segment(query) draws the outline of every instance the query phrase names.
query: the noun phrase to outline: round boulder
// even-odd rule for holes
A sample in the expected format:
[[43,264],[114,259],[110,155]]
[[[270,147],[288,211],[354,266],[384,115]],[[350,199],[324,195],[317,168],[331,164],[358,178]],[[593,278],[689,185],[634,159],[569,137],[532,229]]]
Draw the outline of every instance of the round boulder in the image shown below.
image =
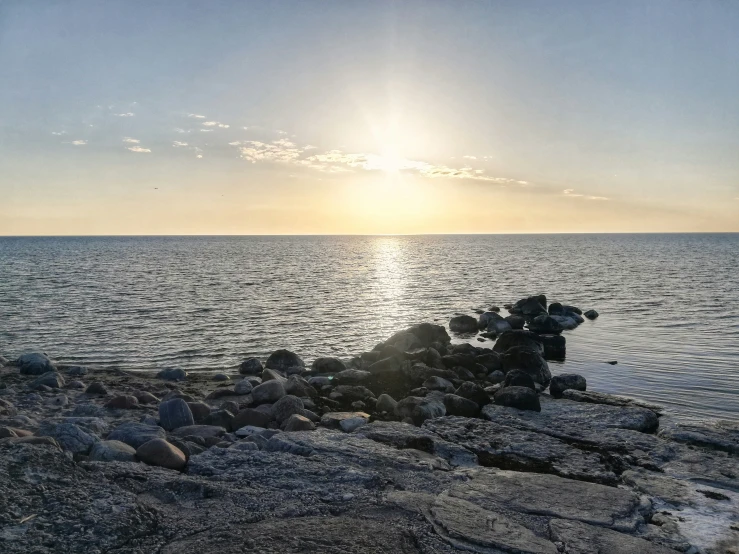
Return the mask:
[[467,315],[457,315],[459,316],[452,317],[449,323],[449,327],[452,332],[459,333],[476,333],[478,329],[478,322],[474,317]]
[[191,410],[187,402],[181,398],[173,398],[173,399],[160,403],[158,411],[159,411],[160,424],[166,431],[171,431],[179,427],[194,425],[194,418]]
[[270,380],[259,385],[252,390],[252,396],[254,404],[256,405],[275,402],[286,395],[286,391],[281,381],[275,380]]
[[533,390],[536,390],[535,383],[530,375],[520,370],[514,369],[507,373],[503,382],[503,387],[527,387]]
[[186,459],[185,455],[180,449],[163,439],[158,438],[149,441],[143,444],[136,450],[136,454],[139,459],[147,464],[177,470],[183,469],[186,463]]
[[284,349],[280,349],[273,352],[266,361],[265,368],[273,369],[284,372],[291,368],[296,366],[305,367],[305,363],[298,355],[291,351]]
[[346,368],[345,364],[337,358],[333,357],[323,357],[315,359],[311,367],[312,371],[316,373],[336,373],[343,372]]
[[106,440],[94,444],[90,452],[90,460],[95,461],[120,461],[129,462],[136,461],[136,450],[129,445],[123,442],[115,440]]
[[527,387],[515,386],[501,388],[494,396],[494,404],[515,408],[522,410],[527,410],[541,412],[541,407],[537,393],[533,390]]
[[302,414],[304,407],[302,400],[296,396],[286,395],[279,399],[272,405],[271,414],[272,418],[276,420],[280,425],[291,416],[295,414]]
[[245,359],[240,365],[239,370],[241,374],[248,375],[260,375],[264,368],[261,361],[257,358],[253,358]]
[[582,375],[569,373],[570,374],[561,374],[552,377],[549,388],[550,388],[550,394],[555,397],[560,397],[565,390],[573,389],[581,391],[586,391],[586,380]]
[[29,353],[20,356],[15,362],[15,365],[19,367],[20,374],[29,375],[42,375],[48,372],[54,371],[55,367],[49,358],[43,354],[39,353]]

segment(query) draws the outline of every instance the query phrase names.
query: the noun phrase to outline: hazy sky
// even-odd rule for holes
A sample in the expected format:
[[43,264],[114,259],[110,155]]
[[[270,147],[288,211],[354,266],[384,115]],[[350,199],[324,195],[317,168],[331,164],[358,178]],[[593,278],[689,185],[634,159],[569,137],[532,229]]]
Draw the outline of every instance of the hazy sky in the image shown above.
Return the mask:
[[181,2],[0,0],[0,234],[190,234],[739,231],[739,2],[702,0],[575,1],[285,1]]

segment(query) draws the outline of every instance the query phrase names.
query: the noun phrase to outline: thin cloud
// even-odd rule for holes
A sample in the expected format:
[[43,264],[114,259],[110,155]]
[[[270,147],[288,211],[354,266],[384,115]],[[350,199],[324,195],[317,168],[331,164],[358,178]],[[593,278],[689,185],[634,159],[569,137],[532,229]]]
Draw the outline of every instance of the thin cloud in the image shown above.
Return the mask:
[[72,143],[70,144],[77,146],[83,145],[87,145],[88,140],[75,140],[70,142]]
[[213,129],[200,129],[200,132],[213,132]]
[[563,189],[563,194],[568,197],[575,198],[581,198],[586,200],[601,201],[606,201],[611,200],[607,197],[587,195],[578,193],[575,192],[575,189]]
[[133,146],[131,147],[127,147],[128,150],[137,153],[151,153],[151,149],[145,148],[138,146]]
[[135,114],[131,112],[127,112],[125,113],[120,113],[112,114],[119,117],[131,117],[135,116]]
[[181,128],[175,128],[174,131],[178,133],[185,134],[192,132],[192,129],[186,129],[188,130]]
[[191,113],[187,115],[191,118],[203,119],[207,116],[203,115],[202,115]]
[[188,145],[188,143],[179,141],[173,141],[173,147],[187,147]]
[[140,140],[138,139],[133,138],[129,137],[125,137],[121,140],[125,143],[138,144],[140,143]]
[[462,157],[465,159],[476,160],[477,160],[477,158],[476,156],[466,155]]
[[207,121],[202,123],[204,126],[213,127],[224,128],[228,128],[231,126],[217,121]]
[[57,136],[59,136],[66,135],[66,131],[59,131],[61,132],[52,131],[51,134]]

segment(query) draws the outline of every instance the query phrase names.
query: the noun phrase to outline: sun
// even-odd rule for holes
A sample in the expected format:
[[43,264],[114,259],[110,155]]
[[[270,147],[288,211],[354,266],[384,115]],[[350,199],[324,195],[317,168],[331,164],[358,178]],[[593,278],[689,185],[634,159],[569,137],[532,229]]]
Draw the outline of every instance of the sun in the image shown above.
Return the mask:
[[388,147],[372,159],[371,164],[373,168],[387,173],[397,173],[407,166],[407,161],[400,156],[397,150]]

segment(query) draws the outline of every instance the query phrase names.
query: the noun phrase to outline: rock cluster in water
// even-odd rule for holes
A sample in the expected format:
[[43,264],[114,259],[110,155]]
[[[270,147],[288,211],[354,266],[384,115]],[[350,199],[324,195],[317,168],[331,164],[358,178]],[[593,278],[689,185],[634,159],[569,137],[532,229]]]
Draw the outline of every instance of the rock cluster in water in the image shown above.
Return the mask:
[[507,318],[495,308],[475,316],[455,316],[448,326],[453,333],[479,333],[496,340],[493,348],[453,343],[445,327],[426,323],[410,327],[347,362],[328,356],[308,364],[291,350],[278,350],[263,361],[252,357],[238,365],[238,374],[190,375],[179,369],[164,370],[153,376],[56,364],[42,353],[24,354],[12,362],[0,357],[0,416],[0,552],[177,552],[182,551],[345,552],[706,553],[739,553],[739,425],[724,421],[660,424],[661,408],[631,399],[589,391],[584,378],[576,374],[552,374],[547,360],[564,359],[566,344],[561,332],[599,314],[548,301],[542,294],[507,305]]

